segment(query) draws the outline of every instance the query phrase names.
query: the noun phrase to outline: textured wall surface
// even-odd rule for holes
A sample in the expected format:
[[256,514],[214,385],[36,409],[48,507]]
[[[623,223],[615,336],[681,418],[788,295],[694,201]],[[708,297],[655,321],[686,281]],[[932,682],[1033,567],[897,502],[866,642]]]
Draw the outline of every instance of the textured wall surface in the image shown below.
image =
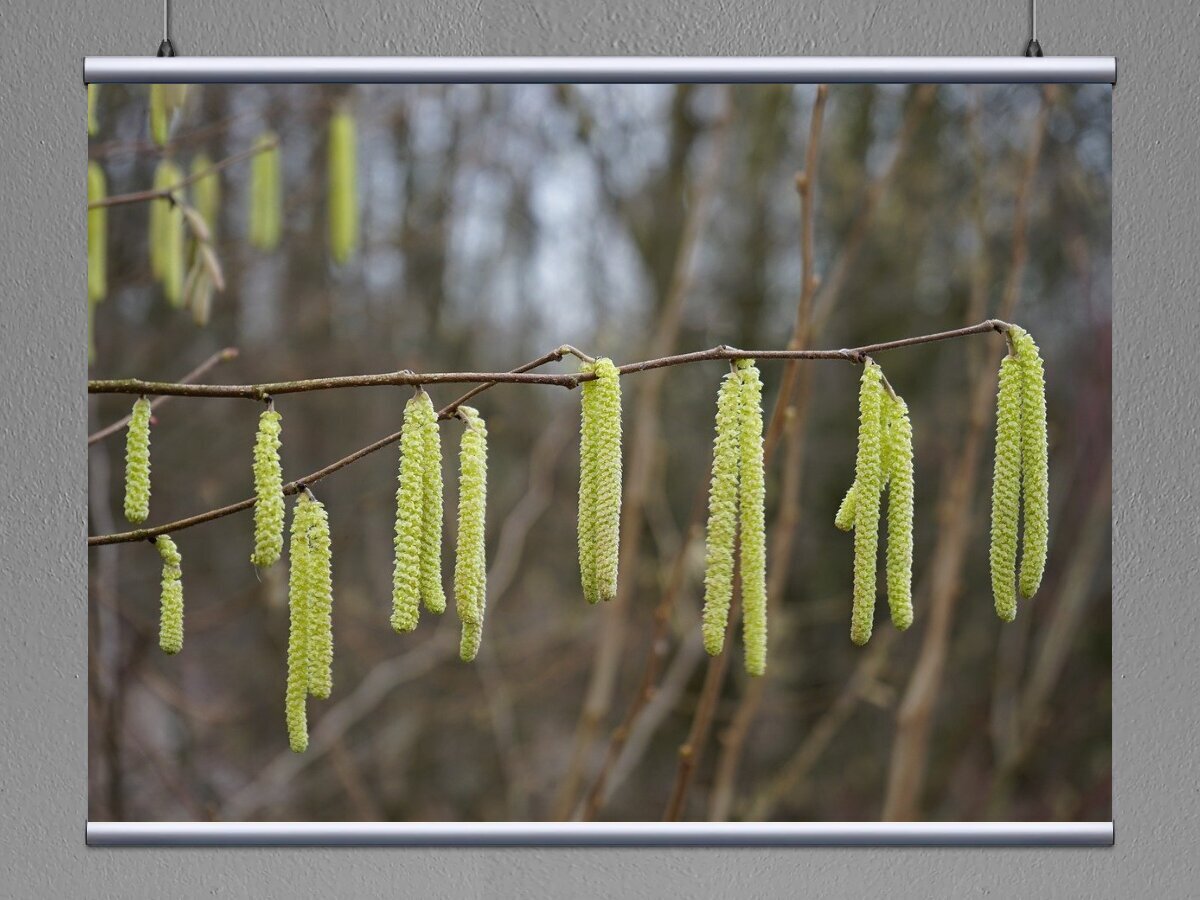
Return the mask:
[[[1049,53],[1118,55],[1120,81],[1114,95],[1114,629],[1115,848],[1102,850],[637,850],[629,849],[313,850],[90,850],[85,847],[86,624],[84,342],[83,55],[152,54],[161,35],[158,0],[8,0],[0,10],[0,101],[4,134],[0,147],[0,493],[0,584],[4,585],[0,647],[0,881],[6,895],[23,897],[398,896],[903,896],[1194,897],[1200,868],[1196,858],[1200,666],[1196,665],[1197,516],[1191,502],[1199,404],[1192,363],[1200,318],[1200,126],[1195,49],[1200,43],[1200,6],[1192,0],[1043,0],[1038,34]],[[761,0],[736,4],[715,0],[444,0],[400,4],[372,0],[175,0],[173,31],[181,54],[1009,54],[1024,47],[1024,0]]]

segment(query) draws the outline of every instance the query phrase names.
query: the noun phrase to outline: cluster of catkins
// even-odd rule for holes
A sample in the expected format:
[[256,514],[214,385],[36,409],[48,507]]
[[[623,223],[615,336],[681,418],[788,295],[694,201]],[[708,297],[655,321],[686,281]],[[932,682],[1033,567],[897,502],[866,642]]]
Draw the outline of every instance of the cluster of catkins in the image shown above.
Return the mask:
[[[702,633],[705,650],[712,656],[723,651],[733,594],[735,571],[740,575],[745,670],[756,677],[765,671],[767,638],[765,522],[764,509],[765,492],[763,446],[762,385],[754,360],[736,360],[718,392],[706,543],[705,596],[702,621]],[[735,566],[735,548],[740,548],[740,556]]]
[[[1012,621],[1016,614],[1018,588],[1022,598],[1032,598],[1040,584],[1047,559],[1049,518],[1048,503],[1048,457],[1044,365],[1038,347],[1030,334],[1017,326],[1010,326],[1007,335],[1011,351],[1001,362],[998,389],[990,557],[991,578],[996,612],[1003,621]],[[1019,580],[1016,575],[1019,525],[1022,539]]]
[[879,365],[867,360],[860,382],[858,439],[854,480],[835,515],[835,525],[843,531],[855,531],[854,552],[853,604],[850,635],[855,644],[864,645],[872,635],[876,594],[876,570],[883,490],[888,490],[886,573],[887,598],[894,627],[905,631],[913,622],[911,579],[913,547],[913,511],[914,489],[912,431],[907,405],[886,383]]

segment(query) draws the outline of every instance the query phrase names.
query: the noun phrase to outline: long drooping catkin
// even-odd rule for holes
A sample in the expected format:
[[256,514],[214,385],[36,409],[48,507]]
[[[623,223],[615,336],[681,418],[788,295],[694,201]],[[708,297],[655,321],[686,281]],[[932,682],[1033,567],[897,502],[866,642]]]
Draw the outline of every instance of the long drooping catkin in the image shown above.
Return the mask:
[[621,502],[622,498],[622,421],[619,373],[609,358],[601,358],[592,363],[585,363],[581,370],[595,373],[597,378],[582,385],[578,534],[580,569],[584,595],[589,603],[612,600],[617,591]]
[[280,152],[276,135],[268,130],[258,137],[254,145],[258,150],[251,164],[251,174],[249,220],[249,243],[262,251],[273,251],[278,245],[281,236],[282,220],[282,178]]
[[1019,579],[1021,597],[1030,598],[1035,594],[1040,584],[1047,560],[1049,517],[1048,492],[1048,452],[1044,364],[1037,344],[1028,332],[1014,326],[1014,343],[1023,374],[1021,418],[1021,446],[1023,538]]
[[124,512],[126,518],[130,523],[138,524],[145,521],[149,513],[150,491],[150,428],[151,406],[148,398],[140,397],[133,405],[126,438]]
[[751,360],[740,360],[736,363],[741,382],[740,395],[740,481],[739,504],[740,552],[740,577],[742,589],[743,633],[746,672],[753,676],[763,675],[766,665],[767,625],[765,503],[764,450],[763,445],[762,386],[759,371]]
[[250,560],[255,566],[266,567],[274,564],[282,554],[285,507],[279,451],[281,444],[281,415],[271,407],[261,413],[253,453],[253,477],[255,489],[254,524],[254,548]]
[[419,622],[424,528],[425,477],[428,468],[426,458],[429,447],[427,440],[427,410],[432,410],[428,396],[422,389],[406,402],[401,432],[400,455],[394,536],[395,557],[393,581],[393,604],[391,624],[395,631],[402,633],[413,631]]
[[1022,437],[1021,428],[1024,381],[1022,363],[1016,355],[1010,354],[1001,361],[998,390],[990,554],[991,578],[996,612],[1003,621],[1012,621],[1016,616],[1015,570],[1017,555],[1021,476]]
[[312,499],[302,492],[293,507],[289,546],[289,635],[287,655],[287,675],[285,697],[285,715],[291,750],[303,753],[308,743],[306,711],[306,700],[309,689],[309,644],[310,622],[308,606],[314,575],[314,565],[308,535],[313,523]]
[[907,404],[898,395],[886,395],[882,402],[889,408],[888,419],[889,426],[885,433],[886,451],[881,454],[886,466],[885,477],[888,487],[886,570],[887,593],[892,623],[900,630],[906,630],[913,622],[911,579],[912,575],[914,484],[912,431]]
[[357,144],[355,122],[348,108],[343,106],[334,113],[330,121],[328,156],[328,199],[329,231],[331,254],[336,263],[341,264],[349,260],[355,251],[358,241]]
[[428,395],[423,392],[422,417],[424,447],[422,458],[424,469],[422,475],[422,514],[420,576],[420,592],[424,609],[439,615],[445,612],[446,601],[442,580],[443,482],[442,475],[442,455],[437,414]]
[[180,652],[183,644],[183,617],[184,613],[182,583],[181,556],[174,542],[169,536],[164,534],[154,540],[162,562],[160,613],[159,644],[161,651],[172,655]]
[[[88,300],[94,303],[103,300],[107,293],[107,209],[103,207],[88,209]],[[102,200],[106,197],[107,189],[106,180],[103,170],[97,162],[88,162],[88,200],[89,204]]]
[[487,431],[485,422],[472,407],[459,407],[458,414],[465,423],[460,449],[458,525],[454,587],[456,610],[462,626],[460,656],[464,662],[473,660],[479,650],[486,605],[486,570],[485,529],[487,482]]
[[327,512],[321,502],[310,498],[306,507],[306,553],[308,557],[305,590],[307,594],[304,603],[307,621],[307,649],[306,656],[308,693],[319,699],[329,698],[332,688],[332,666],[333,654],[332,621],[331,541]]
[[883,394],[881,372],[875,362],[867,361],[860,383],[859,407],[860,415],[855,475],[854,526],[855,553],[851,641],[861,646],[868,641],[872,633],[876,590],[876,574],[881,491],[883,483],[881,445],[882,421],[881,414]]
[[[150,221],[150,252],[152,273],[161,284],[164,295],[172,305],[178,307],[182,302],[185,271],[183,214],[178,204],[167,198],[151,200]],[[171,190],[184,178],[177,166],[169,160],[162,160],[155,171],[154,186],[155,190]]]
[[742,379],[739,372],[734,371],[724,377],[718,396],[706,542],[705,595],[702,622],[702,635],[706,652],[714,656],[720,654],[723,648],[732,596],[734,569],[734,548],[737,530],[742,411],[741,406]]

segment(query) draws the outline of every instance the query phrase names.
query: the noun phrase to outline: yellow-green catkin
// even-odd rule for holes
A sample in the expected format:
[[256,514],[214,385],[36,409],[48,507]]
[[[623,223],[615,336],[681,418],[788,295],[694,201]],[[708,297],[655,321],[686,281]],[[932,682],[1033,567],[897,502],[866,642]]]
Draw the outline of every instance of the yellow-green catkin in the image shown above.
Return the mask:
[[881,369],[873,362],[868,361],[861,376],[859,403],[860,417],[855,476],[854,567],[853,604],[850,635],[855,644],[864,645],[872,634],[876,591],[876,575],[881,494],[883,483],[882,460],[882,408],[883,394]]
[[147,519],[149,512],[150,490],[150,429],[151,405],[148,399],[141,397],[134,403],[127,432],[124,508],[125,517],[130,523],[139,524]]
[[347,262],[354,253],[358,242],[359,216],[357,178],[357,147],[355,122],[348,108],[341,107],[331,117],[329,129],[328,162],[328,205],[330,248],[334,261],[339,264]]
[[723,648],[732,596],[734,572],[734,549],[737,532],[739,479],[741,457],[742,381],[740,373],[735,371],[725,375],[718,395],[706,541],[705,594],[702,622],[702,635],[706,652],[714,656],[720,654]]
[[[107,210],[104,206],[88,210],[88,300],[94,304],[104,299],[107,293]],[[104,200],[107,192],[106,178],[100,165],[95,162],[88,162],[88,200],[89,204]]]
[[100,86],[97,84],[87,84],[87,134],[91,136],[95,135],[99,129],[97,113],[96,107],[98,103]]
[[612,600],[617,592],[621,503],[622,499],[622,417],[619,372],[610,359],[601,358],[592,363],[585,363],[582,370],[598,377],[582,384],[578,536],[581,579],[584,595],[589,603]]
[[164,653],[174,655],[181,651],[183,644],[183,617],[184,613],[182,584],[181,557],[175,542],[166,534],[157,537],[154,541],[162,562],[160,611],[159,646]]
[[759,677],[765,672],[767,645],[766,542],[765,527],[765,494],[762,395],[763,388],[759,371],[752,360],[740,360],[736,363],[741,382],[739,527],[740,531],[740,577],[742,589],[743,635],[746,673]]
[[1018,527],[1021,488],[1022,424],[1022,408],[1024,385],[1024,371],[1020,358],[1010,353],[1002,360],[999,373],[992,508],[990,559],[991,578],[996,612],[1003,621],[1012,621],[1016,614],[1015,568],[1017,559]]
[[835,516],[835,526],[842,531],[848,532],[853,530],[856,512],[857,483],[852,483],[839,506]]
[[332,667],[333,653],[332,620],[331,540],[327,513],[321,501],[307,498],[305,519],[309,522],[306,534],[306,552],[308,556],[305,607],[308,626],[306,659],[308,693],[319,699],[328,699],[332,690]]
[[1022,597],[1031,598],[1039,587],[1047,560],[1049,519],[1048,492],[1048,454],[1044,364],[1037,344],[1029,333],[1014,326],[1014,342],[1023,373],[1021,424],[1021,446],[1023,541],[1019,577],[1019,589]]
[[460,406],[458,414],[465,424],[460,450],[458,525],[454,587],[456,610],[462,626],[460,656],[463,661],[473,661],[479,649],[486,606],[486,568],[485,531],[487,480],[487,431],[485,422],[474,408]]
[[442,472],[442,455],[437,414],[428,395],[422,390],[423,402],[421,412],[424,441],[423,460],[422,538],[420,568],[420,592],[424,609],[439,615],[445,612],[446,601],[442,580],[443,483]]
[[153,141],[159,146],[164,146],[168,143],[172,121],[177,110],[182,107],[186,99],[187,85],[181,84],[152,84],[150,88],[149,107],[150,130]]
[[395,554],[393,580],[393,602],[391,625],[399,633],[411,632],[417,627],[420,613],[421,578],[424,541],[424,484],[427,470],[426,455],[428,448],[426,430],[427,418],[426,409],[432,409],[428,396],[422,389],[406,402],[401,433],[394,541]]
[[253,476],[255,491],[254,522],[254,548],[250,560],[255,566],[266,567],[274,564],[282,554],[285,507],[279,450],[281,446],[281,415],[270,407],[260,415],[253,453]]
[[221,190],[219,173],[212,171],[212,164],[207,155],[201,152],[193,158],[190,168],[190,176],[195,178],[190,187],[191,204],[207,226],[210,237],[215,237],[220,206],[220,198]]
[[912,624],[913,616],[911,584],[913,549],[914,482],[912,428],[907,405],[901,397],[887,394],[882,402],[889,408],[888,420],[889,426],[885,433],[886,449],[883,455],[888,493],[886,566],[887,594],[891,618],[895,627],[903,631]]
[[277,248],[281,235],[282,205],[282,180],[280,152],[276,135],[268,131],[259,136],[254,146],[260,150],[253,158],[251,165],[250,205],[249,214],[249,242],[256,248],[269,252]]
[[[178,204],[164,198],[150,201],[150,252],[152,273],[161,284],[164,295],[174,307],[182,305],[185,273],[183,214]],[[169,190],[183,180],[182,174],[177,166],[169,160],[163,160],[156,169],[154,184],[155,190]]]
[[285,715],[290,747],[294,752],[304,752],[308,743],[306,709],[306,700],[309,690],[309,643],[310,623],[308,605],[314,573],[313,556],[308,538],[313,522],[312,500],[302,492],[293,507],[289,546],[289,634],[287,654],[287,673],[285,697]]

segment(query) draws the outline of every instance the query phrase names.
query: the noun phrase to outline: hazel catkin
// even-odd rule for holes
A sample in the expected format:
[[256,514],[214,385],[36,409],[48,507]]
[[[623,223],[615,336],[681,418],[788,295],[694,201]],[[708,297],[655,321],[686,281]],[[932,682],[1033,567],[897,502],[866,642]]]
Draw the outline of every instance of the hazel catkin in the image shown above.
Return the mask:
[[257,151],[251,163],[249,222],[249,243],[258,249],[268,252],[273,251],[278,246],[282,229],[282,178],[280,152],[277,138],[273,132],[266,131],[257,138],[254,146]]
[[454,585],[456,611],[462,625],[460,656],[463,661],[473,661],[479,649],[486,606],[486,566],[485,531],[487,480],[487,431],[485,422],[473,408],[463,406],[457,410],[465,425],[460,447],[460,461],[458,523]]
[[752,360],[739,360],[736,364],[741,383],[740,392],[740,487],[739,495],[740,575],[742,589],[743,639],[745,654],[745,670],[752,676],[763,675],[766,665],[767,625],[765,503],[764,450],[763,446],[762,385],[759,372]]
[[594,373],[597,377],[582,384],[578,536],[580,569],[584,595],[589,603],[612,600],[617,591],[622,483],[622,420],[619,372],[609,358],[601,358],[592,363],[585,363],[581,371]]
[[886,395],[882,401],[889,410],[885,442],[886,452],[882,453],[888,492],[886,566],[887,597],[893,625],[900,630],[906,630],[913,622],[911,579],[912,575],[914,484],[912,431],[907,404],[899,395]]
[[154,143],[161,147],[168,143],[172,122],[176,111],[182,107],[186,99],[187,84],[151,84],[149,94],[149,109],[150,131]]
[[220,205],[221,186],[219,173],[212,170],[212,164],[207,155],[202,152],[193,157],[190,169],[190,177],[195,178],[190,187],[190,193],[192,205],[207,227],[210,239],[216,234]]
[[259,567],[267,567],[274,564],[282,554],[285,506],[279,450],[281,446],[281,415],[272,408],[268,408],[260,416],[253,454],[253,478],[255,490],[254,521],[254,547],[251,557],[252,564]]
[[165,653],[173,655],[181,651],[183,643],[183,617],[184,613],[182,583],[181,556],[174,541],[164,533],[154,540],[162,562],[159,640],[160,649]]
[[445,612],[446,601],[442,580],[443,483],[442,474],[442,454],[437,414],[428,395],[422,391],[423,399],[421,412],[424,447],[422,455],[423,471],[421,547],[420,570],[420,592],[424,609],[439,615]]
[[[107,209],[104,207],[90,208],[87,213],[88,255],[88,301],[94,303],[102,301],[107,293]],[[88,162],[88,205],[105,199],[107,190],[106,178],[100,165],[95,162]]]
[[1044,364],[1037,344],[1028,332],[1014,326],[1014,341],[1023,376],[1021,419],[1022,516],[1023,536],[1019,577],[1019,590],[1023,598],[1031,598],[1039,587],[1045,567],[1048,549],[1049,509],[1048,498],[1048,451]]
[[357,143],[355,123],[348,107],[342,106],[331,117],[329,128],[328,163],[328,206],[330,247],[333,260],[340,265],[346,263],[355,251],[358,241]]
[[306,507],[307,530],[305,534],[307,561],[304,605],[307,622],[307,643],[306,660],[308,693],[319,699],[329,698],[332,688],[332,665],[333,653],[332,622],[331,539],[327,512],[320,501],[309,498]]
[[1003,621],[1012,621],[1016,616],[1015,576],[1021,484],[1023,373],[1023,366],[1017,355],[1009,354],[1001,361],[997,399],[995,453],[992,504],[990,566],[994,603],[997,614]]
[[739,476],[741,457],[741,396],[742,380],[739,372],[733,371],[725,376],[718,395],[706,541],[705,576],[705,597],[702,620],[702,633],[705,650],[710,655],[719,655],[723,648],[732,596],[734,572],[734,549],[737,531]]
[[424,536],[425,479],[427,468],[426,456],[429,448],[426,431],[428,412],[433,410],[427,394],[421,389],[406,402],[401,432],[400,455],[394,536],[395,557],[393,579],[393,606],[390,625],[399,633],[412,632],[419,622]]
[[[178,203],[170,199],[160,198],[150,202],[150,252],[152,273],[161,284],[164,295],[172,306],[178,307],[182,304],[185,272],[184,247],[184,225],[182,211]],[[184,177],[177,166],[169,160],[163,160],[156,169],[154,180],[154,189],[164,191],[174,189]]]
[[863,645],[868,641],[873,630],[881,491],[883,482],[881,447],[881,414],[883,394],[881,371],[873,361],[867,361],[861,378],[859,401],[860,419],[855,473],[854,566],[853,605],[850,636],[854,644]]
[[133,406],[126,436],[124,514],[129,523],[139,524],[147,519],[149,512],[150,490],[150,431],[151,403],[146,397],[140,397]]
[[302,492],[293,507],[289,546],[289,634],[287,652],[287,672],[285,696],[285,717],[291,750],[302,753],[308,746],[306,700],[309,689],[309,638],[310,626],[308,603],[313,575],[313,566],[308,537],[312,522],[311,499]]
[[100,88],[99,84],[87,84],[87,134],[91,136],[95,135],[99,129],[97,113],[97,108]]

